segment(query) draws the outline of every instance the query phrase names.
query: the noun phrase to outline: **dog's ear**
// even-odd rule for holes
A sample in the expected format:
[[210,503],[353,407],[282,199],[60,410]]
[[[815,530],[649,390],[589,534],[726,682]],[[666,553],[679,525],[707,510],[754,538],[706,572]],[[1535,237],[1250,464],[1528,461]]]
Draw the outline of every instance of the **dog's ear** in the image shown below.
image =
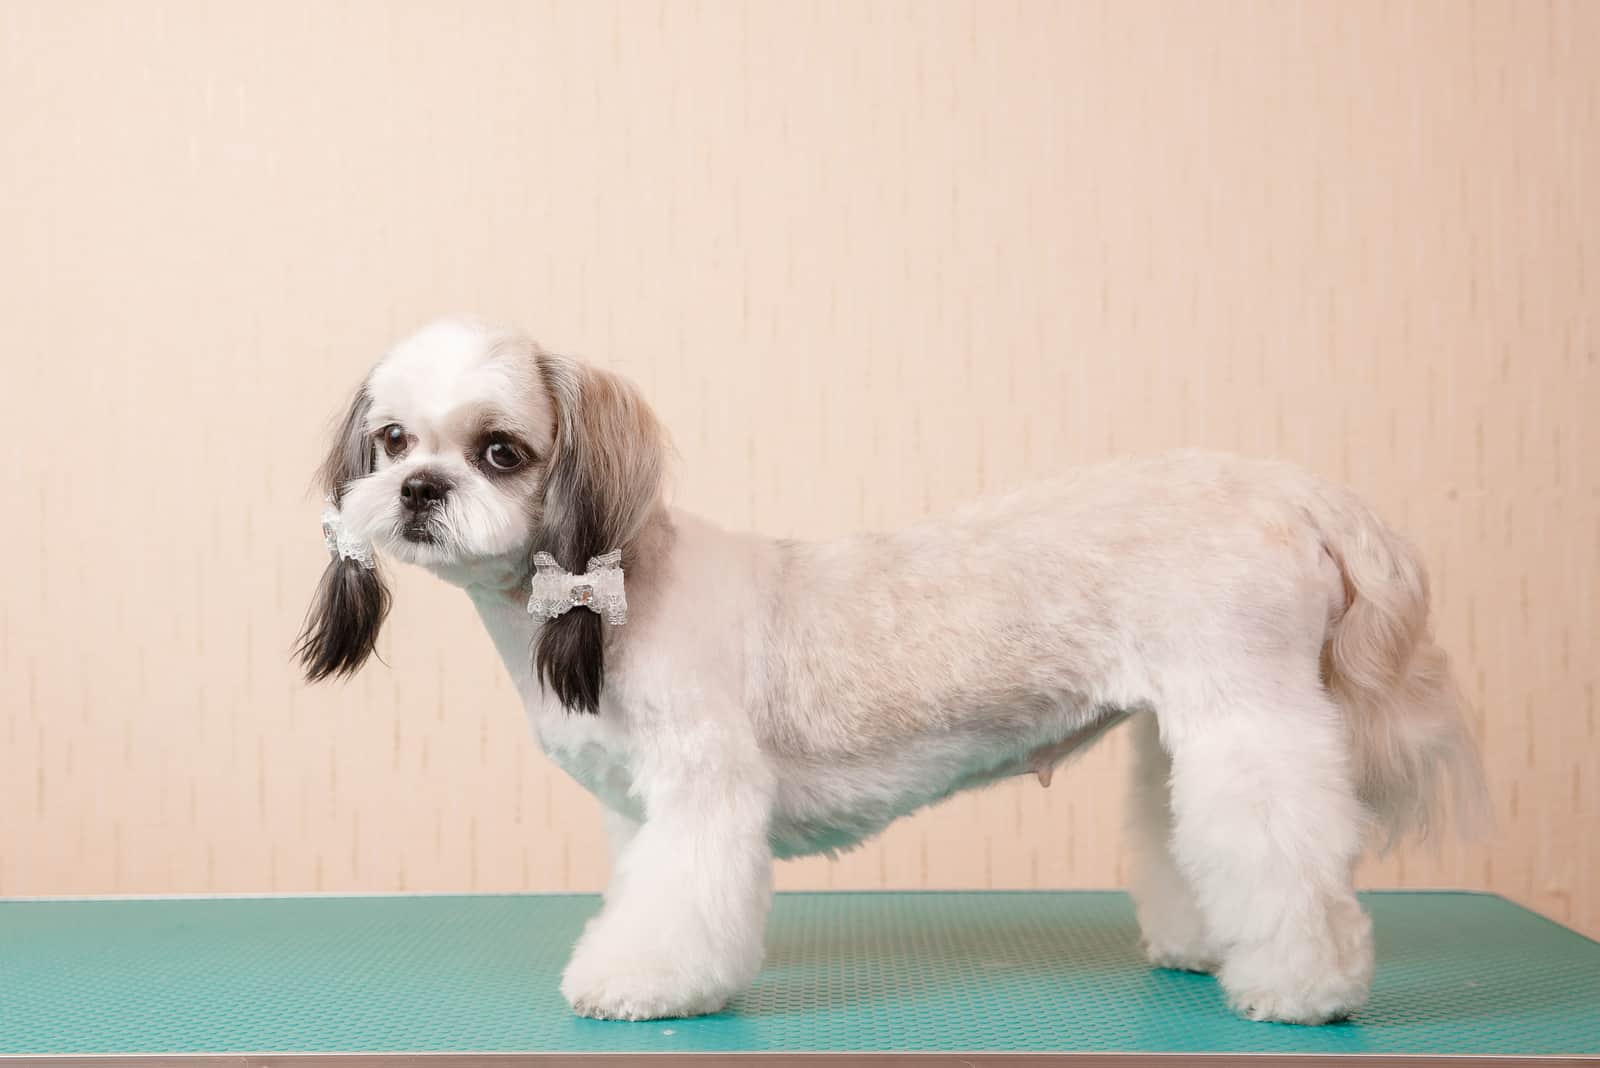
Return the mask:
[[[377,569],[348,558],[334,557],[325,568],[296,645],[296,654],[309,681],[319,681],[332,675],[347,676],[359,669],[373,651],[390,603],[389,591]],[[367,433],[366,420],[372,402],[364,385],[357,392],[337,429],[328,455],[319,470],[320,482],[327,495],[337,507],[348,484],[373,472],[376,463],[375,444]]]
[[[542,352],[538,357],[541,380],[552,402],[557,424],[543,488],[543,519],[532,548],[550,553],[563,568],[576,574],[584,571],[590,558],[620,548],[624,570],[630,565],[637,536],[660,503],[666,450],[663,432],[653,413],[632,386],[613,374]],[[588,610],[573,610],[542,625],[534,652],[534,671],[569,711],[597,713],[604,678],[603,634],[601,616]]]

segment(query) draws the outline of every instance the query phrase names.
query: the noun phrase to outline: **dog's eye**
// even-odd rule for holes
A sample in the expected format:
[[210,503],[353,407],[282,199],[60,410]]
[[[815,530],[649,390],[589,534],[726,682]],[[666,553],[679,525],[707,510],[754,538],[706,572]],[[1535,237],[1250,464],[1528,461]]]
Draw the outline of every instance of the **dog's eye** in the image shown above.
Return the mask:
[[408,437],[404,429],[398,424],[390,424],[378,432],[378,438],[388,456],[392,458],[398,457],[406,451],[408,444]]
[[505,472],[514,470],[522,465],[525,460],[524,456],[515,446],[503,441],[496,441],[488,444],[482,454],[484,461],[495,470]]

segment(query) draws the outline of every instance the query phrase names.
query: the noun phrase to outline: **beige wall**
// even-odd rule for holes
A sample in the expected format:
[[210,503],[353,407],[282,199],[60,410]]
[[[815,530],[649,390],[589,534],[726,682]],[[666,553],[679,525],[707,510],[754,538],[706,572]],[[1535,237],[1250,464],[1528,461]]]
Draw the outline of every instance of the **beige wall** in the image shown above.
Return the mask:
[[[1501,828],[1489,845],[1406,852],[1367,869],[1370,883],[1490,887],[1600,934],[1600,763],[1596,610],[1600,579],[1600,5],[1590,4],[419,4],[92,4],[15,0],[0,7],[0,428],[5,444],[0,607],[0,893],[597,887],[606,870],[596,807],[535,751],[509,687],[463,597],[420,574],[403,575],[382,658],[352,685],[307,689],[286,654],[323,556],[309,481],[329,415],[387,342],[430,316],[460,310],[524,325],[548,343],[639,379],[677,435],[679,504],[779,535],[816,535],[901,522],[975,494],[1116,453],[1189,443],[1292,458],[1356,486],[1423,545],[1434,571],[1440,629],[1476,702]],[[1021,781],[944,805],[838,861],[783,865],[783,886],[1105,886],[1122,881],[1120,738],[1045,790]]]

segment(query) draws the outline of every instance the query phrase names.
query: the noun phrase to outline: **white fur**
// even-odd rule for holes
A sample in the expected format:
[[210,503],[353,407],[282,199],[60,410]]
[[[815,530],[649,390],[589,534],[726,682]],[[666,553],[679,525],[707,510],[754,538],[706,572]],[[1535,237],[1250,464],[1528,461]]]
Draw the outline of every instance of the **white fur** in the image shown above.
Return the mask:
[[[1194,452],[1110,463],[894,532],[805,545],[731,532],[653,501],[631,559],[624,555],[631,618],[606,632],[606,677],[598,716],[569,713],[537,681],[527,656],[539,624],[524,613],[526,558],[538,536],[538,516],[471,473],[439,428],[461,407],[493,401],[520,409],[530,434],[553,435],[555,414],[498,335],[460,324],[434,327],[401,346],[369,380],[375,425],[395,418],[417,432],[419,452],[350,486],[345,513],[374,541],[466,588],[515,680],[543,749],[607,806],[617,862],[604,907],[579,940],[561,988],[577,1012],[632,1020],[716,1011],[750,982],[760,965],[773,857],[846,849],[917,808],[1009,775],[1040,774],[1132,712],[1138,752],[1130,829],[1137,856],[1134,889],[1147,951],[1155,965],[1216,971],[1236,1009],[1255,1018],[1317,1024],[1355,1011],[1366,997],[1373,965],[1369,925],[1352,892],[1351,869],[1371,829],[1401,831],[1429,813],[1440,769],[1476,791],[1477,763],[1443,656],[1428,636],[1426,590],[1417,556],[1352,496],[1287,466]],[[459,480],[447,547],[424,550],[396,539],[392,507],[399,477],[419,462],[443,465]]]

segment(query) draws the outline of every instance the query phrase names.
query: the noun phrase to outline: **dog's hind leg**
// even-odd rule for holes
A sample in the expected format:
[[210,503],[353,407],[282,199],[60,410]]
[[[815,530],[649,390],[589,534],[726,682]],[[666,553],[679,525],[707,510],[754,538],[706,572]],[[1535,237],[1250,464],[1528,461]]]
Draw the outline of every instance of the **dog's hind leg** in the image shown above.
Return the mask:
[[1173,856],[1173,823],[1170,797],[1171,759],[1162,746],[1154,714],[1145,712],[1135,715],[1130,726],[1134,761],[1127,813],[1127,829],[1132,851],[1131,883],[1145,955],[1154,966],[1179,970],[1213,972],[1221,960],[1215,942],[1208,933],[1194,892]]
[[1234,679],[1226,702],[1193,701],[1185,707],[1161,708],[1162,739],[1171,752],[1175,858],[1193,888],[1207,928],[1222,950],[1219,978],[1235,1011],[1252,1018],[1313,1025],[1344,1017],[1364,1004],[1370,985],[1373,962],[1370,922],[1354,897],[1351,873],[1361,847],[1365,818],[1352,781],[1347,734],[1337,706],[1316,681],[1314,665],[1285,675],[1278,664],[1256,678]]

